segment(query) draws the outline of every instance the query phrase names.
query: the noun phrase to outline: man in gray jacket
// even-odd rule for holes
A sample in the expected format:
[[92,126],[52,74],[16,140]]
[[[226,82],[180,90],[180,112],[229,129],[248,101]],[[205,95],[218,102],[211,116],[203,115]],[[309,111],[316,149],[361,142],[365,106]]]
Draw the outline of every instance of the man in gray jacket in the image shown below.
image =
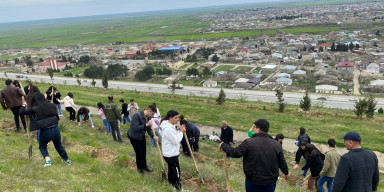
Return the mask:
[[136,160],[137,168],[140,174],[144,175],[144,170],[150,172],[154,171],[146,164],[146,147],[145,132],[156,141],[158,140],[158,137],[153,135],[153,133],[151,129],[151,125],[152,121],[150,121],[151,117],[153,117],[156,112],[156,108],[152,105],[150,105],[144,111],[140,111],[134,114],[132,117],[131,121],[130,128],[127,134],[135,151],[136,155]]

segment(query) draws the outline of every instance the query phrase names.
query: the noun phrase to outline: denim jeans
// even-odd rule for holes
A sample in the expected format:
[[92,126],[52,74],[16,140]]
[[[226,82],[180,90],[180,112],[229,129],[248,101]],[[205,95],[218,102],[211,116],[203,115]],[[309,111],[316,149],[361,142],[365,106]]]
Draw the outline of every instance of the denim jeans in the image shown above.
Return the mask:
[[[304,170],[304,171],[303,175],[306,176],[308,171],[308,169]],[[303,166],[307,165],[307,158],[303,158],[305,159],[305,165]]]
[[106,129],[106,131],[108,134],[111,133],[111,127],[107,120],[108,119],[104,119],[102,120],[104,125]]
[[323,186],[325,182],[327,182],[327,186],[328,192],[331,192],[332,190],[333,183],[334,177],[321,176],[318,182],[317,183],[318,188],[320,192],[325,192],[325,190]]
[[[91,118],[91,113],[88,113],[89,119],[88,117],[89,122],[92,127],[94,126]],[[79,115],[80,120],[79,118],[80,123],[82,123],[82,116],[84,115]]]
[[37,135],[36,133],[37,141],[40,142],[40,130],[37,130]]
[[[151,147],[156,147],[156,141],[151,137],[149,137],[149,142]],[[159,137],[159,133],[158,129],[155,129],[155,133],[157,137]]]
[[256,185],[254,184],[246,178],[245,180],[246,192],[274,192],[276,187],[276,183],[272,185]]
[[61,107],[61,104],[59,103],[54,105],[56,105],[57,112],[59,116],[63,115]]
[[131,120],[130,121],[129,116],[123,116],[123,125],[126,125],[127,120],[130,124]]
[[66,151],[62,145],[61,140],[61,136],[60,131],[57,125],[51,128],[43,129],[40,130],[39,143],[39,149],[43,157],[44,158],[48,156],[49,156],[49,154],[47,148],[47,144],[51,141],[52,141],[57,151],[63,160],[68,160],[68,157]]

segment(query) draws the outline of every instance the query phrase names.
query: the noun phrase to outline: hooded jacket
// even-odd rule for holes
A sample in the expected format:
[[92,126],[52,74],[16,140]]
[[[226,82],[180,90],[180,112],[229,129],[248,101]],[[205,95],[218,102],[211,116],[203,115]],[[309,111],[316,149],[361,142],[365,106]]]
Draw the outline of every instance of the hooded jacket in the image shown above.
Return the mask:
[[35,93],[33,97],[32,98],[32,107],[27,110],[26,110],[24,106],[21,107],[20,110],[19,114],[24,115],[30,115],[31,119],[30,124],[30,131],[32,131],[40,129],[45,129],[53,127],[57,125],[58,125],[59,118],[57,112],[56,107],[55,105],[51,103],[46,101],[44,96],[40,93]]
[[163,156],[166,157],[172,157],[177,156],[179,155],[180,143],[183,137],[183,133],[180,131],[176,130],[176,128],[174,125],[170,124],[168,120],[164,120],[161,124],[160,127],[162,130],[162,148]]
[[74,99],[69,96],[67,96],[62,100],[58,100],[59,102],[64,104],[64,107],[71,107],[75,109],[77,109],[77,107],[74,103],[73,100]]

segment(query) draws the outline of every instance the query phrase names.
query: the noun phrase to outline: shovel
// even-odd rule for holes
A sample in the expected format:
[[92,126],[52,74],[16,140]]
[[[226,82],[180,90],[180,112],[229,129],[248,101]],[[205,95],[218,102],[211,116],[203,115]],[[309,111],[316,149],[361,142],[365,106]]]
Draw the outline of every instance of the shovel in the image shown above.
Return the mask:
[[[25,115],[26,127],[28,136],[29,144],[28,155],[30,160],[32,157],[32,142],[30,130],[29,121],[29,116],[27,115]],[[22,103],[25,103],[25,98],[23,95],[22,99]],[[21,88],[21,92],[22,91],[25,95],[24,89]],[[20,85],[20,87],[23,87],[21,83],[19,83]]]
[[299,181],[296,183],[296,187],[301,187],[305,180],[306,180],[310,177],[310,173],[309,175],[302,180],[303,181]]
[[189,150],[191,154],[192,159],[197,173],[198,173],[199,176],[201,181],[202,181],[202,184],[206,184],[205,183],[202,176],[201,175],[197,167],[193,152],[191,149],[188,138],[187,137],[186,133],[184,133],[184,136]]
[[226,159],[226,153],[223,152],[222,155],[223,153],[223,166],[225,173],[226,178],[226,182],[227,192],[228,192],[232,191],[230,189],[229,177],[228,174]]
[[[165,166],[164,161],[163,159],[161,150],[157,139],[156,144],[158,150],[159,156],[159,157],[161,161],[162,167],[162,180],[165,181],[167,177],[165,170]],[[152,124],[151,123],[151,128],[154,136],[156,136],[156,134]],[[153,120],[152,123],[154,123]]]

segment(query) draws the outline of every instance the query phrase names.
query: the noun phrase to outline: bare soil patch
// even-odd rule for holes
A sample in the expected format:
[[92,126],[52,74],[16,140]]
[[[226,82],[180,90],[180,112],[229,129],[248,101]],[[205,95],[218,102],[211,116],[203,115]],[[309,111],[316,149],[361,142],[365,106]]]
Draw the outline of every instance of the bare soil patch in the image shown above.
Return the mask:
[[111,163],[115,160],[116,156],[117,156],[115,152],[109,150],[104,148],[96,148],[98,149],[93,149],[91,152],[91,156],[94,158],[98,159],[98,160],[103,162],[106,163]]
[[221,192],[226,191],[226,188],[222,184],[216,183],[211,180],[207,179],[204,179],[205,184],[202,184],[200,178],[195,178],[191,175],[187,173],[183,172],[181,174],[181,182],[183,186],[183,188],[189,189],[196,192],[200,192],[202,191],[202,187],[205,187],[207,192]]

